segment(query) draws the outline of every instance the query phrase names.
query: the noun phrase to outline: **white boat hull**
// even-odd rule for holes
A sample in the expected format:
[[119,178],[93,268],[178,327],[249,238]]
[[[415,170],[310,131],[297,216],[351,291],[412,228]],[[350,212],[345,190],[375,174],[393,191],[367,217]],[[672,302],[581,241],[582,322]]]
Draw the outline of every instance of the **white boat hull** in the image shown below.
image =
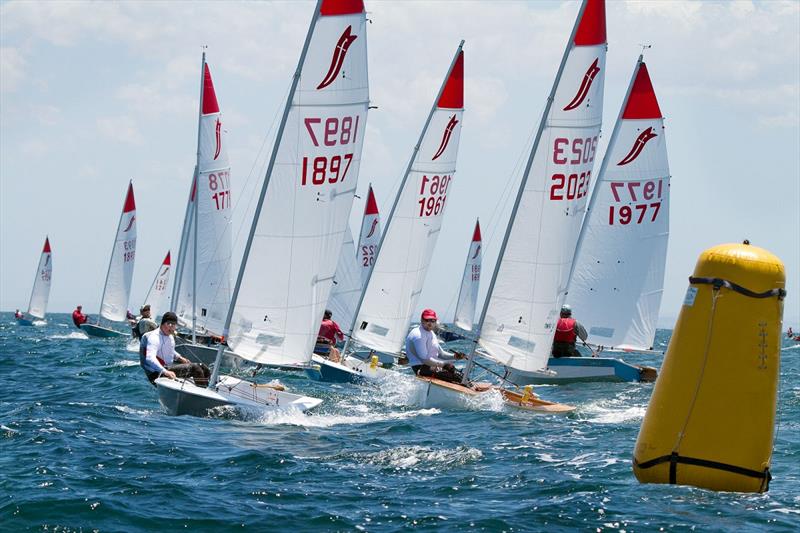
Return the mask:
[[227,408],[234,409],[239,413],[250,416],[259,416],[269,413],[281,411],[295,411],[304,412],[313,408],[323,401],[316,398],[294,394],[275,388],[270,385],[261,385],[229,376],[222,376],[215,390],[196,386],[191,380],[160,378],[155,381],[159,395],[159,401],[169,414],[173,416],[187,415],[201,417],[213,416],[216,411]]
[[424,385],[420,404],[427,408],[452,409],[470,409],[481,396],[493,393],[494,389],[489,384],[481,383],[472,388],[466,387],[462,385],[443,381],[435,378],[417,376],[416,379],[423,383]]
[[354,357],[349,357],[340,363],[333,362],[321,356],[313,354],[311,367],[306,370],[309,377],[314,380],[332,383],[353,383],[376,382],[389,378],[397,372],[388,370],[378,365],[372,365],[371,361],[362,361]]
[[103,338],[111,338],[128,336],[129,332],[124,333],[119,331],[93,324],[85,323],[81,325],[80,329],[89,336]]

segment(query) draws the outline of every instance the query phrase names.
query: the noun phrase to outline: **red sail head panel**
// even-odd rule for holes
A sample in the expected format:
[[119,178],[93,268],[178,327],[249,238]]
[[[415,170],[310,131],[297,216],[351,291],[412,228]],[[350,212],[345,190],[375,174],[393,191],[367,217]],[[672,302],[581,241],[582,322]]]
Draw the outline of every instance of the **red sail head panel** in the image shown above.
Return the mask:
[[448,79],[437,104],[437,107],[442,108],[460,109],[463,108],[463,74],[464,70],[463,61],[463,51],[461,51],[458,56],[451,71]]
[[605,0],[585,0],[585,7],[582,17],[575,35],[574,42],[575,46],[589,46],[607,43],[606,32]]
[[369,189],[367,201],[365,208],[365,215],[374,215],[378,214],[378,209],[377,205],[372,188],[370,187]]
[[363,0],[323,0],[320,10],[320,15],[325,16],[344,15],[363,12],[364,10]]
[[203,91],[202,114],[206,115],[208,114],[219,113],[219,108],[208,64],[205,64],[204,73],[204,86]]
[[129,187],[124,205],[123,212],[126,213],[136,210],[133,190],[132,183],[128,185]]
[[659,107],[645,63],[641,63],[635,79],[624,111],[622,117],[624,119],[647,119],[662,118],[662,114]]

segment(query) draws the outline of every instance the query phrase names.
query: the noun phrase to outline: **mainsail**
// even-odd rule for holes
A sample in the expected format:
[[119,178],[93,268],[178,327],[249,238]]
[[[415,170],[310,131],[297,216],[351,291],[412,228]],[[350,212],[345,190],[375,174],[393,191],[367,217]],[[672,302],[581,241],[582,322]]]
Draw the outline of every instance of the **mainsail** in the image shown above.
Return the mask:
[[420,138],[413,153],[386,224],[375,263],[369,277],[351,334],[359,343],[382,352],[397,353],[404,343],[440,230],[448,197],[452,190],[463,115],[463,40],[457,50],[434,105],[423,128]]
[[173,305],[183,323],[193,323],[197,329],[218,333],[222,331],[226,312],[230,301],[231,226],[232,220],[231,197],[231,176],[224,130],[219,106],[209,68],[203,54],[202,81],[199,119],[197,164],[187,211],[186,223],[189,227],[183,231],[178,273],[180,277],[179,286],[176,292],[177,300]]
[[48,236],[46,238],[38,266],[37,271],[32,290],[28,308],[27,315],[40,319],[45,318],[50,291],[52,271],[52,254]]
[[465,265],[454,317],[454,322],[456,326],[466,331],[471,331],[473,326],[480,280],[480,276],[482,257],[482,243],[479,220],[476,222]]
[[171,266],[171,261],[170,252],[168,251],[148,291],[143,303],[150,305],[151,315],[154,319],[168,307],[164,305],[168,289]]
[[549,356],[559,309],[564,301],[575,248],[588,195],[601,124],[606,50],[605,0],[584,0],[553,86],[520,185],[479,323],[480,344],[490,358],[506,366],[523,371],[536,371],[545,367]]
[[120,218],[107,274],[100,310],[100,316],[109,320],[119,322],[126,319],[135,259],[136,241],[136,209],[132,184],[130,182]]
[[381,235],[379,212],[372,187],[370,185],[362,221],[360,239],[356,248],[352,234],[348,228],[339,259],[328,305],[333,314],[334,319],[341,324],[351,324],[353,320],[359,300],[374,261]]
[[670,180],[663,118],[645,65],[640,55],[601,167],[581,233],[569,290],[568,300],[580,321],[587,329],[590,343],[623,349],[652,349],[663,286],[669,227],[669,196]]
[[255,362],[270,364],[308,364],[325,306],[328,300],[337,262],[348,227],[348,219],[357,183],[369,101],[366,31],[366,19],[362,0],[321,0],[317,5],[291,87],[245,249],[224,332],[230,346],[237,355]]

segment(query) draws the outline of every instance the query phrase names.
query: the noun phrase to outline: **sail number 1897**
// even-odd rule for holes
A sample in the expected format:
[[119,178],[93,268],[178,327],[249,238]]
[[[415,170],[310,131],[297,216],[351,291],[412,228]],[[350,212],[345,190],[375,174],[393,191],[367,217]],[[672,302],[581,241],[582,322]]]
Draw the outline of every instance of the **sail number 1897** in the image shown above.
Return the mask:
[[[305,117],[304,122],[311,143],[316,147],[323,146],[327,147],[351,145],[356,145],[360,116],[331,117],[324,119],[316,117]],[[344,181],[353,159],[354,153],[346,153],[341,155],[308,157],[303,157],[301,164],[301,185],[322,185],[326,183],[335,183]]]

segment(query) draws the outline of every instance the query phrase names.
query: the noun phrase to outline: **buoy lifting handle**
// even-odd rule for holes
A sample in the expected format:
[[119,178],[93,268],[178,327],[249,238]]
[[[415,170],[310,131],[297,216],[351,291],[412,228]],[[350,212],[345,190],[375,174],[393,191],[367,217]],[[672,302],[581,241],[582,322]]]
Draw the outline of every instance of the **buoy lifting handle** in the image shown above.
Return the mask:
[[709,284],[718,290],[723,287],[725,287],[748,297],[757,298],[769,298],[777,295],[779,300],[783,300],[786,295],[786,290],[782,288],[776,288],[764,292],[758,293],[730,281],[719,278],[699,277],[690,276],[689,279],[690,284]]

